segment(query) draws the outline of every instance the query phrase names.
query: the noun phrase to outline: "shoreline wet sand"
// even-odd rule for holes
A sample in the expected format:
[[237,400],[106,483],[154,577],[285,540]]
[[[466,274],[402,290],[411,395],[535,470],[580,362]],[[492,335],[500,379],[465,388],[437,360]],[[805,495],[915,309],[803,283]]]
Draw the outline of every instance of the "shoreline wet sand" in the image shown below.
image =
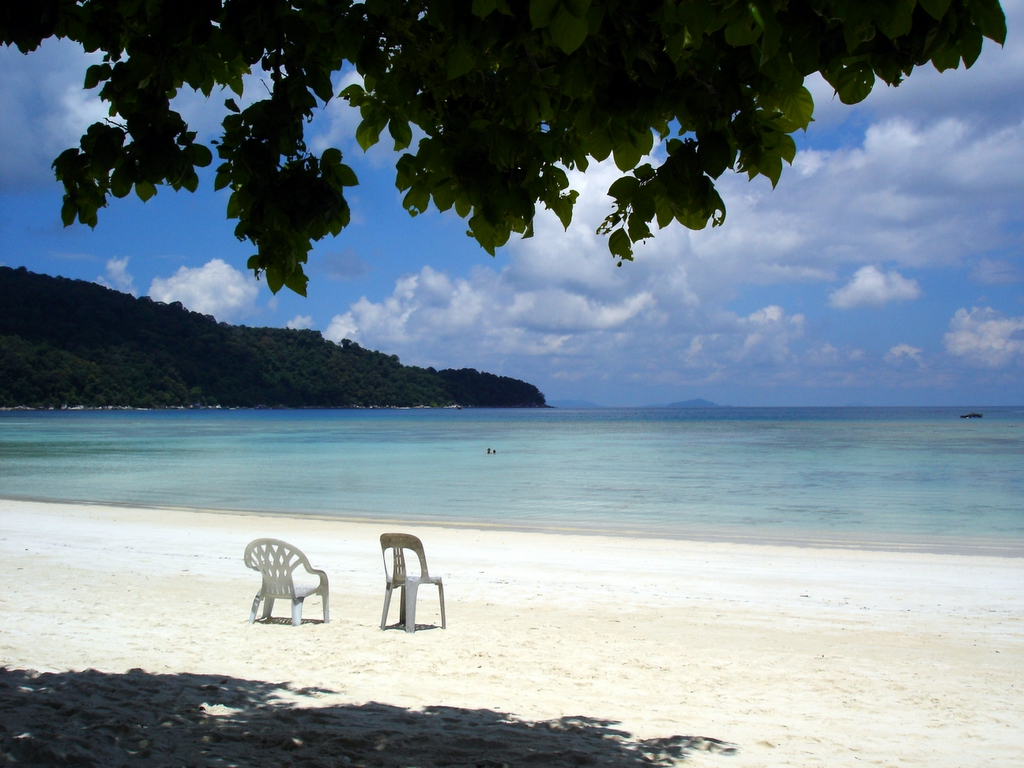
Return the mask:
[[1024,539],[1012,536],[950,534],[946,535],[918,535],[901,531],[864,533],[836,530],[793,531],[756,529],[750,532],[738,527],[680,526],[655,530],[622,527],[616,528],[579,525],[536,525],[527,523],[499,522],[453,518],[436,519],[388,517],[352,514],[328,514],[314,511],[284,512],[272,510],[216,508],[140,504],[7,495],[0,497],[0,502],[133,510],[149,514],[165,512],[272,518],[377,526],[415,527],[421,529],[474,530],[504,533],[529,533],[545,535],[658,540],[804,548],[820,550],[856,550],[886,552],[1024,558]]

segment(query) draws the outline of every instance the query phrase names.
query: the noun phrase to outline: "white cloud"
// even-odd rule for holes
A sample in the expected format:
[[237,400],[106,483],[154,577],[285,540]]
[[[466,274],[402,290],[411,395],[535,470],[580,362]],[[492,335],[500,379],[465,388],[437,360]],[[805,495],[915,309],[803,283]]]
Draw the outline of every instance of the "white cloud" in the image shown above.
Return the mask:
[[740,323],[748,328],[739,357],[746,357],[753,353],[759,354],[764,357],[769,357],[776,362],[782,362],[790,356],[789,341],[802,336],[805,317],[801,314],[787,316],[783,308],[776,305],[771,305],[753,313]]
[[1001,367],[1024,356],[1024,317],[1007,317],[989,307],[982,308],[974,307],[969,311],[962,308],[955,313],[949,324],[949,329],[944,338],[944,344],[948,353],[972,363],[994,368]]
[[[832,306],[851,307],[918,298],[922,288],[897,269],[884,272],[876,266],[880,255],[900,265],[937,266],[956,264],[1001,226],[997,222],[978,238],[976,221],[954,239],[944,230],[958,205],[968,206],[973,217],[981,205],[995,205],[1003,222],[1020,216],[1011,201],[1024,197],[1021,181],[999,176],[1005,195],[993,194],[980,179],[970,188],[938,190],[936,176],[957,177],[949,168],[979,163],[977,146],[998,147],[998,160],[1013,166],[1017,138],[1024,149],[1024,130],[1002,134],[1000,141],[950,124],[951,135],[894,121],[868,130],[862,146],[853,150],[802,153],[777,190],[732,175],[721,182],[730,214],[725,227],[693,232],[674,225],[636,248],[636,261],[617,268],[596,228],[613,206],[604,192],[620,174],[611,163],[594,164],[586,174],[569,173],[571,184],[580,194],[572,224],[567,232],[550,212],[539,213],[533,239],[511,241],[504,269],[478,267],[463,275],[447,274],[428,265],[396,281],[394,291],[384,298],[364,297],[336,314],[324,336],[336,340],[347,338],[397,354],[412,364],[443,366],[470,365],[544,381],[616,381],[633,386],[745,381],[856,386],[875,376],[900,376],[900,366],[880,366],[887,353],[902,360],[921,360],[892,340],[876,351],[840,347],[818,337],[808,338],[807,319],[768,299],[759,310],[745,315],[726,310],[743,286],[832,281],[846,265],[854,265],[854,278],[833,293]],[[931,140],[943,136],[945,143],[936,151]]]
[[21,54],[14,46],[0,48],[0,70],[4,72],[0,85],[0,189],[35,187],[53,181],[52,162],[61,151],[78,144],[81,135],[90,124],[105,117],[107,113],[94,90],[84,92],[82,85],[86,68],[100,59],[99,54],[84,54],[81,47],[69,42],[50,39],[29,55]]
[[174,275],[168,278],[154,278],[149,290],[149,296],[155,300],[168,303],[178,301],[190,310],[215,316],[219,321],[232,321],[246,316],[255,312],[255,303],[259,290],[258,284],[250,274],[243,274],[220,259],[213,259],[201,268],[180,267]]
[[[309,147],[318,154],[331,147],[338,147],[345,151],[353,149],[362,153],[355,141],[355,131],[361,121],[360,110],[349,105],[348,101],[336,95],[323,109],[317,111],[309,129]],[[362,78],[354,69],[334,79],[334,93],[336,94],[353,84],[362,85]],[[386,129],[381,137],[385,143],[390,136]]]
[[[678,371],[716,373],[724,366],[776,366],[793,357],[789,345],[803,334],[804,316],[787,314],[780,306],[770,305],[745,317],[717,310],[706,316],[689,293],[683,266],[664,257],[634,266],[634,271],[616,270],[610,257],[596,261],[579,256],[580,275],[570,270],[554,278],[533,272],[538,266],[524,246],[503,271],[477,267],[467,278],[456,278],[428,267],[398,280],[391,295],[376,302],[363,297],[333,319],[324,336],[337,342],[346,337],[368,346],[396,353],[414,364],[451,366],[472,365],[493,370],[515,364],[517,372],[541,366],[560,378],[582,377],[581,370],[595,376],[626,376],[637,379],[675,375]],[[623,283],[616,287],[613,276],[621,276]],[[612,279],[605,282],[602,270]]]
[[323,337],[336,343],[340,343],[344,339],[358,341],[358,330],[351,312],[347,312],[333,317],[327,329],[323,333]]
[[880,306],[893,301],[913,300],[921,296],[921,289],[915,280],[905,278],[896,271],[882,272],[874,266],[869,265],[859,269],[849,284],[831,293],[829,303],[833,308],[848,309],[864,306]]
[[308,315],[298,315],[286,323],[285,327],[288,329],[310,329],[314,325],[312,316]]
[[859,147],[830,150],[801,151],[774,191],[762,179],[750,183],[734,173],[723,176],[718,185],[729,211],[724,227],[692,234],[693,251],[735,279],[747,283],[791,282],[797,279],[825,280],[846,266],[890,262],[903,267],[958,267],[968,258],[1017,244],[1016,230],[1024,224],[1024,121],[990,130],[957,118],[923,125],[895,117],[869,126]]
[[891,363],[900,363],[906,360],[912,360],[920,364],[922,363],[922,357],[923,349],[915,347],[905,343],[901,343],[890,348],[889,352],[885,355],[884,360]]
[[363,298],[353,304],[348,313],[334,320],[363,339],[373,339],[376,344],[417,344],[431,340],[484,335],[486,345],[496,345],[507,352],[535,353],[539,349],[549,349],[566,335],[616,331],[657,303],[649,291],[639,291],[615,301],[605,301],[567,285],[514,286],[523,277],[516,268],[497,273],[487,269],[477,269],[469,279],[455,279],[426,265],[419,273],[400,278],[391,297],[376,303]]
[[113,258],[108,260],[106,264],[106,275],[97,277],[96,282],[107,287],[136,296],[137,291],[134,285],[134,277],[126,271],[130,257],[124,257],[120,259]]

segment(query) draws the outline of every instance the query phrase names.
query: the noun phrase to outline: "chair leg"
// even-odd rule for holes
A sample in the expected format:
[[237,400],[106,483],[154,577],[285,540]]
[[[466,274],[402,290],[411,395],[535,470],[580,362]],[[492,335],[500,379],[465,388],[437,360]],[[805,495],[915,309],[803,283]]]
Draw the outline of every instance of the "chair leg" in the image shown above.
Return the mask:
[[438,586],[439,594],[441,618],[442,623],[441,628],[446,630],[446,621],[445,608],[443,584],[439,582],[437,585]]
[[386,588],[381,624],[381,628],[383,631],[386,627],[386,622],[388,614],[392,593],[392,589],[389,584]]
[[303,598],[292,598],[292,622],[293,626],[301,626],[301,618],[303,603]]
[[322,597],[323,602],[323,606],[324,624],[329,623],[329,594],[325,591]]
[[267,619],[271,617],[272,610],[275,602],[275,598],[268,597],[265,598],[264,609],[262,616],[263,619]]
[[251,625],[255,621],[259,605],[261,598],[261,596],[258,592],[253,602],[251,613],[249,618],[249,622]]
[[417,594],[419,583],[411,580],[406,586],[406,593],[404,602],[405,606],[405,629],[406,633],[414,633],[416,628],[415,619]]
[[403,585],[400,589],[400,608],[399,625],[405,628],[406,622],[406,586]]

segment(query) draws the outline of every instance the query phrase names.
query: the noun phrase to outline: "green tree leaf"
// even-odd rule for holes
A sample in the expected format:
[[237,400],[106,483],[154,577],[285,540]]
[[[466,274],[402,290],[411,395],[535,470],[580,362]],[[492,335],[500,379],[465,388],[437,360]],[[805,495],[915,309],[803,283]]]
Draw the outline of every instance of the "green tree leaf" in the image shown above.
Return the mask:
[[413,186],[403,200],[403,205],[409,212],[413,216],[426,212],[430,201],[430,193],[426,188],[418,186]]
[[395,142],[394,147],[394,151],[400,151],[410,146],[412,139],[412,132],[408,122],[392,118],[389,123],[389,131]]
[[624,229],[617,229],[609,236],[608,247],[612,255],[617,257],[622,260],[627,260],[631,261],[633,259],[632,246],[632,242]]
[[970,4],[970,14],[981,30],[982,34],[1000,45],[1004,45],[1007,32],[1005,15],[997,0],[973,0]]
[[591,0],[562,0],[562,6],[575,17],[579,19],[586,19],[591,6]]
[[712,178],[716,179],[728,168],[732,166],[735,160],[735,151],[729,142],[728,137],[718,132],[712,132],[698,136],[697,156],[705,173]]
[[580,47],[586,38],[589,30],[589,26],[586,18],[578,18],[568,11],[565,6],[561,6],[551,21],[548,27],[553,40],[561,49],[566,54],[572,53]]
[[874,84],[875,76],[871,68],[866,63],[862,62],[842,69],[834,81],[830,81],[835,88],[843,104],[857,104],[870,94]]
[[625,203],[632,199],[633,196],[640,186],[640,182],[635,176],[624,176],[615,181],[610,187],[607,194],[621,203]]
[[155,185],[151,182],[147,180],[140,180],[135,183],[136,194],[144,203],[155,196],[157,191]]
[[533,28],[536,29],[547,27],[551,21],[559,4],[559,0],[530,0],[529,9],[530,18]]
[[472,13],[479,18],[484,19],[494,11],[497,7],[496,0],[473,0],[472,7]]
[[449,51],[446,60],[446,66],[447,78],[450,80],[460,77],[472,70],[475,64],[475,58],[460,44],[452,47]]
[[941,20],[946,13],[950,6],[952,0],[918,0],[918,4],[930,15],[937,20]]
[[639,162],[642,156],[642,151],[629,142],[624,142],[615,146],[613,153],[614,161],[617,168],[622,171],[628,171],[633,169]]
[[129,176],[125,167],[121,165],[111,176],[111,192],[117,198],[123,198],[129,195],[134,184]]
[[354,186],[358,186],[359,182],[357,176],[351,167],[341,163],[337,168],[338,177],[341,185],[349,187]]
[[84,88],[88,90],[96,87],[101,81],[109,79],[112,70],[109,64],[91,65],[86,71],[84,83]]
[[970,68],[976,61],[981,53],[983,42],[983,36],[981,31],[977,28],[973,26],[964,30],[960,45],[960,51],[966,68]]
[[195,144],[191,146],[192,152],[192,161],[196,167],[207,167],[212,164],[213,158],[212,152],[206,146],[199,144]]
[[805,86],[801,86],[800,88],[787,94],[778,102],[778,106],[794,129],[806,129],[811,121],[814,108],[813,97]]
[[368,120],[363,120],[356,129],[356,138],[357,142],[364,151],[367,150],[379,141],[380,134],[383,127],[375,123]]
[[738,18],[726,27],[725,32],[725,40],[730,46],[737,47],[741,47],[748,46],[754,43],[761,34],[761,30],[755,18],[752,14],[747,13]]

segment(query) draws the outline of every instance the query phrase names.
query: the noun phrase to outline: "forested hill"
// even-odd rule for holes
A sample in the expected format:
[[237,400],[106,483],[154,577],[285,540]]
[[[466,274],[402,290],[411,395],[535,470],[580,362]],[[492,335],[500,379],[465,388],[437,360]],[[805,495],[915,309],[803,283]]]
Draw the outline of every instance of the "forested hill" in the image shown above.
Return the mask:
[[346,340],[340,346],[324,339],[318,331],[233,326],[185,309],[180,303],[164,304],[124,294],[89,282],[41,275],[0,266],[0,407],[110,406],[163,407],[199,405],[233,407],[335,407],[410,406],[545,407],[545,397],[535,386],[515,379],[467,369],[438,371],[399,364],[399,358],[363,348]]

